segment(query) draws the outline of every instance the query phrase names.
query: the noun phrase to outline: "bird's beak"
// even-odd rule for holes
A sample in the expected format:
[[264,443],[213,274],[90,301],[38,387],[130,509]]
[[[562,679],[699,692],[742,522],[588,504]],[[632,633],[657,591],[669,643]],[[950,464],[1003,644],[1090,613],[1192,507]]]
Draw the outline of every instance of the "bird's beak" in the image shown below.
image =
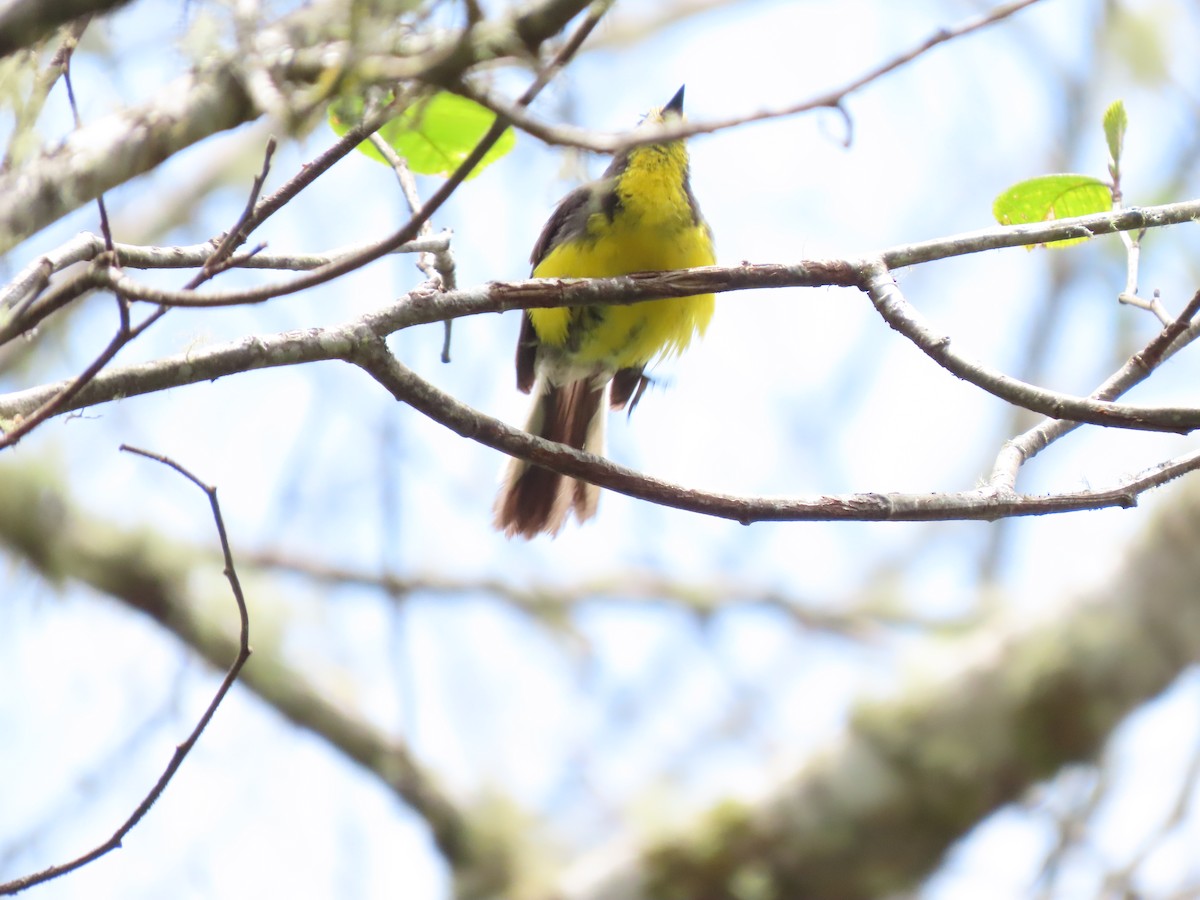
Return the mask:
[[663,113],[673,113],[682,117],[685,89],[686,86],[681,86],[675,95],[666,105],[663,109]]

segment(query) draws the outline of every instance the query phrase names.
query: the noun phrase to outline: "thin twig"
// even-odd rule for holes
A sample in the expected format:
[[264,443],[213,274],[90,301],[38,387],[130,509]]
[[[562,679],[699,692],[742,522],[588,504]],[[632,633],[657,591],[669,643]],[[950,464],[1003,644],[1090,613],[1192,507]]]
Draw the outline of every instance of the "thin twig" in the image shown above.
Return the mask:
[[565,125],[548,125],[525,113],[522,108],[525,104],[510,104],[484,91],[474,84],[464,84],[455,89],[509,119],[517,127],[548,144],[575,147],[600,153],[611,154],[640,145],[678,139],[725,130],[755,122],[788,117],[818,109],[832,109],[846,116],[843,103],[848,96],[944,43],[999,22],[1041,0],[1017,0],[999,6],[954,26],[939,29],[916,46],[878,65],[852,80],[832,90],[801,102],[783,107],[701,122],[682,122],[634,132],[602,133]]
[[216,488],[205,483],[172,459],[122,444],[120,449],[155,460],[174,469],[207,494],[219,538],[224,561],[224,573],[229,583],[237,606],[240,623],[239,634],[239,651],[212,699],[188,737],[176,747],[171,759],[155,784],[127,819],[106,841],[74,860],[50,867],[42,871],[0,884],[0,895],[14,894],[76,870],[121,846],[125,837],[141,820],[160,797],[207,726],[251,654],[249,643],[249,617],[244,595],[235,569],[230,545],[217,497]]
[[[261,300],[315,286],[361,267],[399,248],[415,238],[429,218],[449,197],[508,127],[508,123],[499,117],[465,160],[429,200],[418,209],[406,225],[384,240],[362,247],[314,269],[281,292],[269,290]],[[219,246],[219,252],[227,255],[248,235],[271,215],[396,114],[407,100],[399,97],[351,129],[334,145],[273,194],[243,213],[238,225]],[[608,5],[595,5],[551,63],[523,93],[520,102],[529,103],[578,48],[595,26]],[[72,295],[76,296],[94,288],[107,288],[124,295],[131,285],[115,266],[106,266],[95,269],[72,284]],[[21,280],[25,287],[42,285],[41,266]],[[178,294],[188,298],[205,278],[199,276]],[[161,306],[182,305],[168,302],[174,292],[162,292],[154,302]],[[161,316],[161,311],[137,329],[134,337]],[[5,334],[22,330],[10,322],[5,327]],[[256,180],[254,196],[261,186],[261,178]],[[27,429],[9,442],[14,442],[27,433]],[[60,301],[47,307],[54,309],[62,305]],[[137,299],[150,300],[144,293]],[[264,172],[270,157],[268,149]]]
[[[1139,278],[1141,241],[1145,233],[1143,229],[1136,234],[1121,232],[1120,239],[1126,251],[1126,280],[1124,288],[1118,295],[1119,302],[1152,312],[1163,326],[1170,325],[1171,319],[1156,289],[1153,293],[1149,301],[1139,295]],[[1110,189],[1112,197],[1112,210],[1119,210],[1123,208],[1122,170],[1120,164],[1120,148],[1118,145],[1115,158],[1111,150],[1108,168],[1111,179]]]
[[[415,178],[407,163],[382,136],[377,133],[370,136],[371,145],[383,156],[393,170],[411,214],[415,214],[420,207],[421,203]],[[454,290],[456,286],[456,267],[453,256],[448,248],[440,254],[428,253],[419,253],[416,265],[426,276],[430,289],[437,291]],[[444,335],[441,361],[448,364],[451,360],[450,354],[453,320],[447,320],[443,323]],[[419,237],[423,238],[432,234],[432,223],[427,221],[421,226]]]
[[252,182],[251,190],[241,215],[234,227],[223,236],[215,249],[205,262],[189,287],[194,287],[229,267],[229,261],[235,249],[243,243],[252,229],[252,220],[257,211],[259,198],[269,172],[271,161],[277,147],[277,140],[273,136],[268,139],[264,152],[263,163],[259,173]]
[[[1180,315],[1148,343],[1143,350],[1133,355],[1122,368],[1111,376],[1088,397],[1092,400],[1106,402],[1113,401],[1146,379],[1159,365],[1200,336],[1200,324],[1194,319],[1200,311],[1200,291],[1198,291]],[[1037,425],[1005,443],[994,464],[988,483],[994,490],[1005,491],[1014,489],[1021,466],[1052,443],[1079,427],[1081,422],[1047,417]]]
[[[376,151],[385,159],[395,175],[403,196],[411,214],[415,214],[422,205],[415,178],[407,163],[381,135],[374,133],[368,138]],[[453,289],[453,285],[446,284],[445,280],[437,270],[431,254],[421,253],[418,257],[417,266],[437,289]],[[424,238],[432,234],[432,224],[427,221],[421,226],[419,237]]]
[[1052,419],[1131,429],[1185,433],[1200,428],[1200,409],[1184,407],[1154,409],[1077,397],[1037,387],[970,359],[952,349],[950,337],[935,331],[904,297],[889,270],[879,262],[866,266],[865,289],[876,309],[890,326],[914,343],[918,348],[950,373],[1014,405],[1040,413]]
[[[491,127],[470,154],[429,202],[417,209],[415,184],[410,191],[403,175],[408,166],[394,167],[413,211],[413,217],[407,228],[417,227],[407,236],[409,241],[428,230],[429,218],[510,126],[512,122],[505,116],[498,114]],[[528,105],[576,53],[611,6],[611,2],[595,2],[590,6],[584,19],[556,53],[551,61],[522,93],[514,105],[519,111]],[[451,319],[444,322],[444,338],[441,358],[444,363],[450,362]],[[442,287],[447,290],[454,290],[453,259],[439,269],[444,272]]]
[[[168,84],[141,106],[118,111],[54,147],[41,151],[34,164],[16,172],[0,173],[0,250],[4,252],[103,191],[156,167],[162,159],[211,135],[260,117],[261,112],[250,100],[242,77],[246,64],[233,49],[207,55],[203,64]],[[588,0],[533,0],[477,29],[449,29],[418,37],[411,53],[385,35],[382,50],[396,66],[399,79],[370,72],[368,65],[356,65],[353,74],[364,84],[414,80],[426,83],[449,83],[486,60],[526,58],[559,32],[588,5]],[[309,83],[317,96],[351,48],[335,38],[346,30],[344,4],[309,4],[262,26],[255,42],[264,57],[254,63],[269,65],[278,79],[300,86]]]

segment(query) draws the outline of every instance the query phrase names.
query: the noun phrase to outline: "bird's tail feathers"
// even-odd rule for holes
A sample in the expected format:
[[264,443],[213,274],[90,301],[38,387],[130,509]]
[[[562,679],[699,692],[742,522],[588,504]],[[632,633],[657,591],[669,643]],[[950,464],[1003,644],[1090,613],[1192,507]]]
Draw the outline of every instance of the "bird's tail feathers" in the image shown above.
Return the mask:
[[[509,536],[535,537],[539,533],[556,534],[563,526],[571,511],[582,522],[596,513],[600,490],[596,485],[565,476],[514,457],[509,463],[495,507],[495,525]],[[604,453],[604,425],[608,403],[609,383],[607,379],[586,378],[559,385],[552,384],[544,375],[539,375],[533,389],[534,403],[526,429],[529,433],[599,455]]]

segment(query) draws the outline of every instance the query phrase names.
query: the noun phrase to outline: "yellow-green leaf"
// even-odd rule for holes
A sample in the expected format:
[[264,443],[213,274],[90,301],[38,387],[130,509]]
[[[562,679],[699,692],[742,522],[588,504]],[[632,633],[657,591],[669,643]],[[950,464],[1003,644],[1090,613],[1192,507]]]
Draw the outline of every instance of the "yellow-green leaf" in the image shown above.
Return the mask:
[[[1112,207],[1112,195],[1110,187],[1104,182],[1090,176],[1071,174],[1057,174],[1037,177],[1014,185],[998,196],[994,202],[993,211],[998,222],[1003,225],[1025,224],[1086,215],[1110,211]],[[1087,238],[1074,238],[1051,242],[1047,246],[1061,247],[1077,243]]]
[[[415,173],[446,175],[454,171],[467,157],[494,122],[495,114],[473,101],[448,92],[440,92],[413,105],[382,127],[378,132]],[[337,134],[345,134],[351,125],[361,117],[362,105],[360,100],[348,98],[330,106],[330,125]],[[512,128],[506,130],[468,176],[473,177],[488,165],[509,152],[516,142]],[[368,142],[363,142],[357,149],[378,161],[387,164],[387,160]]]
[[1108,107],[1103,118],[1103,128],[1112,164],[1119,169],[1124,138],[1128,123],[1127,115],[1122,100],[1116,100]]

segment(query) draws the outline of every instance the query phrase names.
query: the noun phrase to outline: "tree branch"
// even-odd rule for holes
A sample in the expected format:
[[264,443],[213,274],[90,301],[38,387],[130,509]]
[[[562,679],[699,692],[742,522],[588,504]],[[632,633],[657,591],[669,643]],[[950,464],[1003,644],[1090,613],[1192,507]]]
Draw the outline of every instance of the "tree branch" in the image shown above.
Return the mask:
[[[1122,395],[1147,378],[1162,363],[1200,336],[1200,320],[1195,319],[1200,310],[1200,290],[1176,319],[1172,322],[1140,352],[1133,355],[1119,371],[1109,378],[1088,397],[1093,400],[1110,401]],[[1020,467],[1052,443],[1079,427],[1081,423],[1074,421],[1046,418],[1039,424],[1005,443],[998,456],[989,479],[989,484],[994,490],[1014,490]]]
[[[329,46],[345,29],[345,7],[341,0],[327,0],[306,6],[262,30],[255,42],[262,59],[246,59],[243,48],[234,48],[168,85],[158,96],[138,108],[120,111],[70,134],[60,146],[47,150],[15,171],[0,175],[0,253],[113,187],[160,165],[164,159],[204,138],[256,118],[263,112],[251,100],[242,73],[254,68],[280,74],[274,77],[303,80],[329,77]],[[476,62],[512,58],[514,36],[529,51],[535,50],[587,5],[587,0],[540,0],[498,20],[482,24],[464,34],[456,32],[433,37],[416,53],[402,42],[387,49],[402,56],[410,77],[438,83],[459,77]],[[322,51],[311,59],[306,50]]]
[[919,521],[990,520],[1021,515],[1038,515],[1115,507],[1128,508],[1136,505],[1139,494],[1200,467],[1200,451],[1161,464],[1106,488],[1038,495],[997,492],[987,487],[968,491],[929,493],[872,492],[784,499],[744,497],[694,490],[645,475],[604,458],[536,437],[476,411],[428,383],[391,356],[381,339],[355,342],[351,361],[365,370],[399,400],[464,437],[544,467],[633,497],[665,506],[733,520],[746,524],[758,521]]
[[[733,268],[709,267],[670,272],[642,273],[607,279],[540,279],[486,285],[453,292],[414,292],[383,309],[345,326],[257,338],[190,355],[186,366],[176,373],[161,370],[179,357],[114,372],[112,379],[102,379],[96,392],[82,391],[76,405],[67,404],[63,412],[106,400],[196,381],[191,363],[204,357],[209,378],[233,374],[230,362],[249,368],[352,357],[349,347],[365,338],[362,328],[382,337],[401,329],[467,315],[525,308],[630,303],[646,299],[756,288],[839,285],[866,289],[883,317],[948,370],[999,397],[1051,417],[1107,426],[1162,431],[1186,431],[1200,428],[1200,408],[1154,408],[1092,400],[1038,388],[988,368],[951,350],[949,339],[934,332],[906,302],[881,262],[891,267],[1010,246],[1044,243],[1066,237],[1172,224],[1200,216],[1200,200],[1016,227],[999,227],[948,238],[888,248],[873,258],[807,261],[791,265],[749,264]],[[94,270],[95,279],[129,297],[163,304],[210,305],[261,301],[298,288],[295,282],[237,291],[172,291],[153,289],[111,268]],[[0,397],[0,421],[30,414],[30,402],[53,388],[45,386]],[[415,227],[410,227],[353,255],[357,261],[376,255]],[[322,266],[307,276],[319,281],[334,276]],[[333,264],[340,269],[352,267],[344,256]],[[281,356],[273,349],[285,345],[294,356]],[[268,349],[266,356],[252,351],[256,345]],[[128,390],[113,390],[118,381]]]
[[866,290],[875,308],[891,327],[913,342],[934,361],[952,374],[1014,405],[1043,414],[1052,419],[1141,430],[1188,432],[1200,427],[1200,409],[1192,407],[1162,407],[1153,409],[1076,397],[1036,387],[965,357],[952,349],[950,337],[936,332],[906,300],[889,270],[878,264],[869,269]]
[[[464,304],[460,309],[439,309],[433,322],[447,317],[543,306],[564,306],[622,302],[744,289],[834,285],[863,287],[880,259],[888,270],[985,251],[1043,244],[1054,241],[1181,224],[1200,218],[1200,199],[1160,206],[1130,209],[1028,225],[998,226],[948,237],[887,248],[876,255],[857,258],[806,261],[792,265],[748,263],[735,268],[706,267],[668,272],[637,273],[612,279],[555,279],[493,284],[494,290],[511,302],[499,304],[478,291],[441,295],[445,304],[460,296]],[[224,306],[259,303],[307,289],[369,262],[398,246],[405,231],[359,249],[357,255],[291,280],[248,289],[221,291],[173,291],[149,287],[110,268],[97,268],[92,271],[90,287],[118,290],[131,298],[163,305],[193,307]],[[415,320],[402,316],[405,324],[418,324]]]
[[599,133],[593,130],[563,124],[549,125],[533,117],[516,105],[507,102],[474,84],[464,84],[454,89],[512,121],[515,126],[548,144],[575,147],[605,154],[613,154],[636,146],[712,133],[766,120],[789,117],[817,109],[843,110],[843,103],[847,97],[942,44],[999,22],[1041,0],[1015,0],[973,17],[955,26],[941,28],[912,48],[874,67],[846,84],[801,102],[770,110],[764,110],[708,121],[675,123],[652,129],[640,129],[636,132]]

